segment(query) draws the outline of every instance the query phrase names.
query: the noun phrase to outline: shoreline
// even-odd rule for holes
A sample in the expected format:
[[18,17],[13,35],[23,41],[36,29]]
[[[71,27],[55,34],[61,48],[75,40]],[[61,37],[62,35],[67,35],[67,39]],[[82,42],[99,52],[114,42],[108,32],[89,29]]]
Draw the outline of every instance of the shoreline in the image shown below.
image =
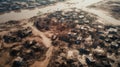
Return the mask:
[[[21,10],[21,12],[16,13],[14,12],[6,13],[2,15],[0,15],[0,23],[2,23],[6,22],[10,20],[19,20],[28,19],[32,17],[37,16],[38,12],[41,12],[41,14],[49,13],[61,10],[68,10],[74,8],[82,9],[89,12],[90,13],[97,15],[100,19],[101,20],[102,18],[102,22],[103,20],[105,24],[109,24],[120,25],[120,20],[118,20],[110,16],[107,12],[108,11],[97,10],[94,8],[86,8],[88,7],[92,4],[96,3],[97,1],[96,2],[92,2],[89,4],[88,5],[86,0],[85,2],[81,0],[82,1],[77,2],[77,0],[74,1],[73,2],[71,1],[59,2],[51,5],[51,3],[49,6],[45,6],[38,8],[36,8],[32,10],[28,10],[24,9],[26,10]],[[75,3],[73,4],[67,4],[69,3]],[[83,8],[82,8],[78,6],[83,6]],[[86,3],[86,5],[85,7],[84,3]],[[89,0],[91,1],[93,0]],[[83,4],[81,4],[82,2]]]

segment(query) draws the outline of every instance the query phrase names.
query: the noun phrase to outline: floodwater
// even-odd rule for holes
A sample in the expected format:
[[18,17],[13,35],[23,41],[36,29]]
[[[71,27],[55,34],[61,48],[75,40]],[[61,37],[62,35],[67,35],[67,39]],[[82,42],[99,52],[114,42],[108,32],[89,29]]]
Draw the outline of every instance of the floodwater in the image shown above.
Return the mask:
[[30,18],[34,16],[36,16],[39,11],[44,14],[45,13],[51,12],[64,9],[67,9],[67,6],[65,5],[68,5],[62,2],[61,2],[59,3],[58,3],[54,5],[46,6],[47,7],[36,8],[32,10],[26,10],[28,9],[24,10],[19,11],[21,12],[17,12],[11,11],[13,12],[5,13],[0,15],[0,23],[1,23],[11,20],[18,20]]
[[11,20],[17,20],[26,19],[31,17],[36,16],[39,11],[43,14],[45,13],[52,12],[59,10],[64,10],[72,8],[75,8],[73,7],[87,11],[96,15],[101,19],[102,19],[103,23],[107,24],[111,24],[120,25],[120,20],[115,19],[106,12],[101,10],[98,10],[97,8],[97,10],[93,8],[87,8],[87,6],[88,6],[101,1],[105,1],[103,0],[68,0],[68,1],[57,3],[53,5],[51,5],[44,7],[38,8],[31,10],[21,10],[21,12],[13,12],[13,11],[9,13],[7,13],[0,15],[0,23],[5,22]]

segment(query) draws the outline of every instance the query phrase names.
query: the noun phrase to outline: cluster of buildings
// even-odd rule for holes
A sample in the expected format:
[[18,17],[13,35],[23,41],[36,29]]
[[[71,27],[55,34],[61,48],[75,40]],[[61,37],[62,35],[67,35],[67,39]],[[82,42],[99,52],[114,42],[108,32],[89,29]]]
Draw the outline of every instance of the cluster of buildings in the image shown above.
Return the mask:
[[119,67],[120,65],[120,30],[120,26],[107,25],[101,24],[103,23],[98,23],[97,18],[95,18],[95,16],[83,11],[79,10],[75,10],[71,11],[66,11],[68,12],[59,11],[52,13],[48,14],[45,18],[40,18],[36,21],[35,22],[35,26],[41,31],[50,31],[54,32],[53,36],[51,38],[53,47],[54,45],[56,49],[54,49],[53,54],[53,55],[49,64],[48,67]]
[[41,6],[46,5],[52,4],[58,2],[63,1],[65,0],[1,0],[0,3],[0,12],[2,12],[14,10],[27,9],[29,9]]
[[[0,64],[1,67],[3,66],[4,67],[8,66],[9,67],[30,67],[30,65],[32,65],[36,60],[40,60],[41,57],[42,59],[48,49],[43,43],[41,40],[41,38],[38,39],[38,40],[34,37],[32,29],[29,27],[25,27],[27,28],[22,28],[18,30],[8,32],[8,33],[3,35],[2,38],[3,42],[2,44],[1,42],[2,46],[0,44],[0,51],[1,49],[0,53],[1,57],[0,58],[2,58],[6,52],[7,53],[9,54],[6,56],[7,57],[2,59],[5,61],[1,61]],[[8,61],[9,58],[10,62],[9,60],[8,62],[9,63],[5,64],[7,58]],[[5,49],[5,53],[4,51]],[[15,44],[16,43],[18,44]],[[6,50],[7,49],[9,50]]]
[[[41,61],[39,60],[42,59],[41,62],[45,60],[45,59],[48,54],[46,54],[50,47],[54,47],[51,53],[53,54],[49,56],[50,60],[48,66],[46,67],[120,67],[120,26],[109,25],[105,25],[101,23],[99,23],[98,19],[93,15],[87,12],[81,10],[73,9],[75,10],[67,11],[57,11],[52,13],[48,13],[41,16],[34,17],[31,19],[33,19],[31,23],[33,24],[34,29],[30,27],[23,28],[15,31],[11,31],[4,35],[0,37],[2,44],[1,42],[2,47],[0,53],[0,58],[1,60],[4,55],[8,55],[7,60],[1,61],[5,63],[0,63],[4,66],[2,67],[5,67],[5,65],[10,65],[7,67],[29,67],[37,61]],[[42,39],[41,37],[36,35],[34,31],[36,29],[41,32],[45,33],[46,37],[50,38],[51,42],[51,45],[48,49],[42,41]],[[12,24],[9,25],[11,25],[16,22],[8,22]],[[47,35],[51,35],[49,36],[47,36]],[[7,53],[9,54],[4,54]],[[8,60],[9,58],[9,62]]]

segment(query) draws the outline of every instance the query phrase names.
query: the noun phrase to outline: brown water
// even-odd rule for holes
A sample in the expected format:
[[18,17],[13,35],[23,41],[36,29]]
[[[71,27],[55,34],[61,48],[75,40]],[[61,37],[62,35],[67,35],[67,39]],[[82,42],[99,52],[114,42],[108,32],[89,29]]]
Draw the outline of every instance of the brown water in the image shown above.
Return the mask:
[[[14,12],[7,13],[0,15],[0,23],[5,22],[11,20],[17,20],[26,19],[31,17],[36,16],[39,11],[43,14],[45,13],[52,12],[59,10],[64,10],[69,9],[75,7],[79,9],[82,9],[89,12],[94,14],[98,16],[103,22],[103,23],[107,24],[111,24],[120,25],[120,20],[117,20],[112,17],[104,11],[100,10],[92,9],[86,7],[88,6],[98,2],[102,1],[104,0],[68,0],[68,1],[60,3],[56,3],[56,4],[40,8],[37,8],[33,10],[20,10],[22,11],[18,13]],[[74,3],[72,4],[67,4],[69,3]]]

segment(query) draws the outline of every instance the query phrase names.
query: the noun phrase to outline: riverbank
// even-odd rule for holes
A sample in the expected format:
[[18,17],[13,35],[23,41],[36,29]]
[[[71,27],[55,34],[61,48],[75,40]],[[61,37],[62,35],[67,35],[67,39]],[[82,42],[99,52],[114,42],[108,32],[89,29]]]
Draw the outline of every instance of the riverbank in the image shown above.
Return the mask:
[[96,3],[90,6],[91,8],[95,8],[101,10],[103,10],[110,14],[110,16],[114,17],[116,19],[120,20],[119,16],[120,18],[119,14],[120,16],[120,4],[119,6],[120,2],[119,0],[118,1],[116,0],[110,0],[108,1],[101,1],[98,3]]
[[5,0],[3,1],[4,0],[0,1],[0,13],[3,13],[13,11],[18,11],[22,9],[33,9],[37,7],[43,6],[47,6],[51,4],[54,4],[58,2],[63,2],[66,0],[45,0],[47,1],[41,0],[23,0],[21,1],[17,0],[13,1],[9,0]]
[[40,12],[43,14],[57,11],[62,10],[68,10],[72,8],[82,9],[89,12],[94,14],[98,16],[100,20],[101,19],[103,22],[103,23],[107,24],[120,25],[120,20],[118,20],[114,18],[107,13],[107,11],[102,10],[104,11],[93,9],[95,8],[90,9],[92,8],[86,8],[89,6],[95,3],[102,1],[103,0],[99,0],[93,1],[95,0],[88,0],[90,1],[86,0],[77,0],[71,1],[73,0],[68,0],[68,1],[60,3],[57,3],[53,5],[48,6],[41,8],[37,8],[33,10],[23,10],[19,13],[12,12],[1,15],[0,16],[0,23],[1,23],[11,20],[16,20],[27,19],[37,15],[39,11]]
[[[10,20],[17,20],[28,19],[34,16],[37,16],[37,13],[40,12],[43,14],[46,13],[56,11],[61,9],[65,7],[64,6],[66,7],[68,7],[64,5],[63,2],[60,2],[58,3],[46,6],[44,6],[39,8],[35,8],[31,10],[28,10],[24,9],[26,10],[22,10],[19,12],[15,12],[13,11],[6,13],[0,15],[0,23],[2,23],[6,22]],[[54,8],[56,9],[51,9]],[[63,5],[63,6],[62,6],[62,5]]]

